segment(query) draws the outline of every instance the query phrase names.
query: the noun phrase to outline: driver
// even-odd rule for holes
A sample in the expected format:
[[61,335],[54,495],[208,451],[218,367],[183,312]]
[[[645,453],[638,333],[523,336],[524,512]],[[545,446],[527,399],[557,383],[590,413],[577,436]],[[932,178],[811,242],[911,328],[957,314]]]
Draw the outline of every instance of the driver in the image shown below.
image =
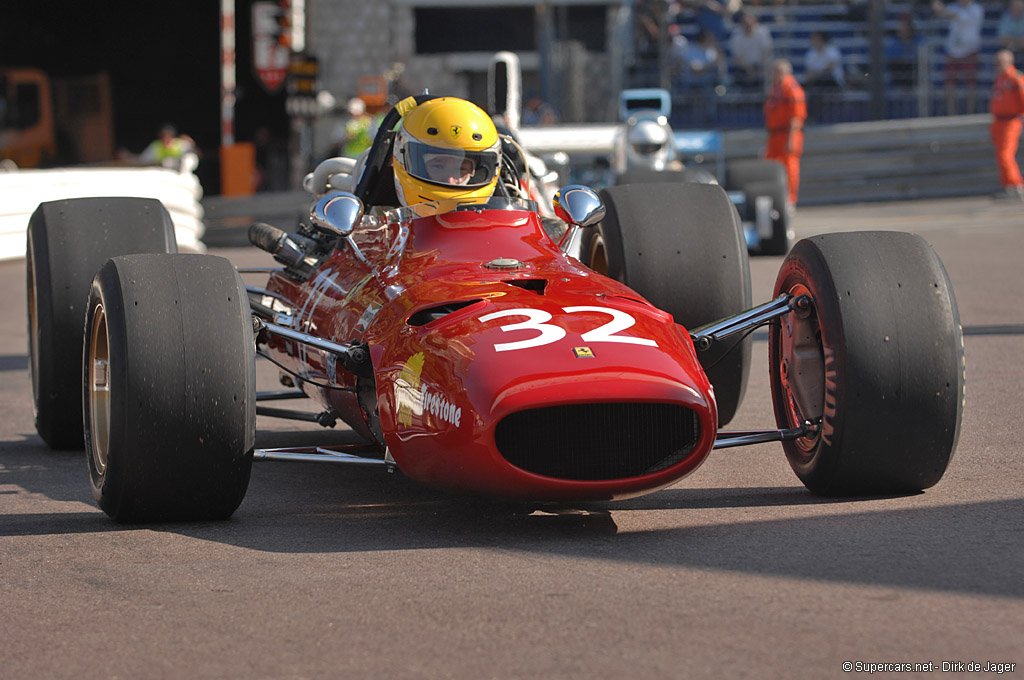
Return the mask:
[[491,118],[481,109],[470,102],[451,96],[426,101],[408,112],[399,124],[393,150],[393,164],[396,192],[401,205],[406,206],[428,202],[452,200],[457,204],[481,203],[491,196],[497,183],[500,166],[500,139]]
[[629,122],[625,140],[626,157],[620,172],[641,168],[656,171],[683,169],[677,158],[668,125],[660,120],[642,118]]

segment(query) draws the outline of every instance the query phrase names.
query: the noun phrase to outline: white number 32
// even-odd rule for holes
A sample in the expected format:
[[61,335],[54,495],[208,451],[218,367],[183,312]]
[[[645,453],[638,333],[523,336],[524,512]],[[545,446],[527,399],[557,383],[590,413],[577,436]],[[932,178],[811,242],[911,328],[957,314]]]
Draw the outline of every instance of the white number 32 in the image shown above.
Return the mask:
[[[515,350],[541,346],[555,342],[566,336],[566,331],[559,326],[548,323],[552,319],[552,315],[545,311],[528,308],[518,308],[496,312],[479,317],[480,321],[485,322],[504,317],[515,316],[526,317],[526,321],[500,326],[500,330],[507,332],[522,330],[537,331],[536,335],[527,339],[505,343],[497,343],[494,347],[496,352]],[[611,321],[581,335],[582,340],[589,343],[608,342],[643,345],[657,347],[657,343],[650,339],[617,334],[635,325],[635,319],[629,314],[620,310],[594,306],[576,306],[562,308],[567,313],[595,312],[606,314],[612,317]]]

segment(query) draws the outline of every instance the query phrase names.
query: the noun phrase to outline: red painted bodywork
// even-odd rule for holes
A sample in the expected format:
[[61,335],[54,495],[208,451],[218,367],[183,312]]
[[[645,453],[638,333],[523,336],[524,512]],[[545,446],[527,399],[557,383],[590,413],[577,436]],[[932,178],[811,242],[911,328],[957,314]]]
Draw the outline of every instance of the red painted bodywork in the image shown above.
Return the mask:
[[[299,283],[280,274],[272,275],[267,288],[294,309],[295,329],[342,343],[362,341],[370,346],[383,441],[400,469],[411,478],[434,486],[498,496],[542,500],[612,499],[637,495],[663,488],[693,471],[707,457],[715,440],[717,413],[712,390],[698,362],[688,333],[626,286],[596,273],[563,254],[540,226],[537,215],[527,210],[466,210],[361,229],[352,234],[375,273],[346,248],[337,250],[310,281]],[[699,441],[690,454],[664,470],[626,479],[579,481],[550,478],[525,471],[507,462],[496,449],[494,426],[509,413],[536,407],[599,402],[652,402],[682,404],[696,412],[699,423]],[[275,359],[307,379],[304,389],[364,435],[372,436],[365,414],[351,391],[316,388],[313,383],[354,388],[357,380],[326,354],[276,337],[270,344]],[[538,338],[540,331],[531,329],[502,330],[502,326],[529,321],[524,315],[484,321],[480,317],[504,310],[525,308],[551,314],[547,324],[564,329],[565,337],[528,348],[497,351],[496,346]],[[611,312],[564,310],[576,307],[598,307],[626,312],[636,323],[607,340],[583,340],[581,336],[612,321]],[[463,307],[427,324],[423,311],[448,303]],[[498,257],[520,261],[519,269],[496,269],[485,266]],[[588,347],[593,357],[577,358],[573,348]]]

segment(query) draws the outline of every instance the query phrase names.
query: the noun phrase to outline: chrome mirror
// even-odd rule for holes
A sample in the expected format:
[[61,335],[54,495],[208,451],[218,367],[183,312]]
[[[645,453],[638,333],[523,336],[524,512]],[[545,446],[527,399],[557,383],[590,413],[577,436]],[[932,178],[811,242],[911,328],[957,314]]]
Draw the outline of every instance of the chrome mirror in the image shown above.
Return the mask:
[[591,188],[580,185],[570,185],[560,189],[553,198],[553,208],[557,216],[572,225],[579,226],[591,226],[604,218],[606,210],[597,194]]
[[343,192],[332,192],[319,199],[314,206],[310,214],[311,224],[321,230],[342,237],[348,237],[362,218],[364,211],[364,207],[361,201],[351,193]]

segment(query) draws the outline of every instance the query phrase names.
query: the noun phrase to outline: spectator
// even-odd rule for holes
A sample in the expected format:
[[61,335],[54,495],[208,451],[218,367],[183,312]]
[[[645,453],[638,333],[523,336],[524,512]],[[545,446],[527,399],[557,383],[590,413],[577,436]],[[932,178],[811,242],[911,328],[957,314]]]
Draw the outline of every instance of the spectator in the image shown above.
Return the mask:
[[1013,53],[1015,64],[1024,65],[1024,0],[1009,0],[1006,9],[1000,17],[997,32],[997,38],[1001,47],[1009,50]]
[[526,100],[526,106],[522,113],[522,125],[549,125],[557,123],[559,118],[555,109],[549,104],[542,99],[538,93],[534,91],[530,91],[527,95]]
[[945,67],[945,92],[947,115],[954,115],[958,113],[958,97],[956,86],[958,80],[963,81],[966,92],[966,113],[971,114],[975,112],[978,59],[981,46],[981,31],[984,15],[982,7],[974,0],[957,0],[955,4],[945,5],[939,0],[933,0],[932,9],[939,16],[950,20],[950,24],[945,47],[947,57]]
[[771,4],[771,22],[774,28],[785,27],[792,19],[787,9],[788,0],[771,0],[770,3],[766,2],[761,4]]
[[823,31],[813,31],[810,36],[810,47],[805,56],[805,64],[804,87],[807,93],[809,112],[820,119],[827,100],[845,86],[841,51],[830,42],[828,34]]
[[716,116],[717,87],[723,83],[726,75],[726,66],[723,51],[712,33],[702,28],[695,41],[691,42],[687,53],[686,76],[687,90],[693,101],[693,109],[697,124],[706,127],[713,126]]
[[789,187],[788,201],[791,207],[797,203],[800,175],[800,159],[803,148],[803,125],[807,116],[806,102],[803,89],[793,76],[791,62],[780,58],[773,63],[772,74],[772,89],[764,104],[764,115],[767,132],[766,158],[776,160],[786,168]]
[[188,135],[179,135],[174,125],[164,124],[159,130],[157,139],[147,146],[139,156],[139,162],[146,164],[154,164],[178,170],[182,169],[182,162],[187,154],[197,154],[194,140]]
[[805,54],[805,70],[804,83],[805,87],[810,86],[837,89],[845,86],[841,51],[830,42],[828,34],[823,31],[813,31],[810,36],[810,42],[811,46]]
[[668,68],[673,94],[682,93],[687,88],[687,77],[689,45],[688,39],[682,34],[680,25],[676,23],[670,23],[668,27],[669,37],[669,45]]
[[359,97],[352,97],[347,103],[346,109],[349,117],[344,128],[344,137],[341,144],[340,155],[352,158],[358,158],[361,153],[372,145],[377,126],[372,116],[367,112],[366,105],[363,99]]
[[900,16],[897,32],[887,40],[885,47],[885,55],[887,63],[890,84],[903,88],[913,88],[916,84],[915,71],[919,47],[923,44],[922,38],[916,33],[911,16],[907,12]]
[[695,22],[699,30],[709,30],[718,42],[722,43],[728,38],[731,28],[731,20],[742,8],[742,0],[683,0],[682,5],[687,8],[692,9],[695,13]]
[[1002,49],[995,55],[995,67],[996,77],[993,86],[990,108],[993,118],[990,130],[1000,175],[1000,180],[1003,190],[997,196],[1024,200],[1024,183],[1016,157],[1022,126],[1021,116],[1024,112],[1024,76],[1014,66],[1013,53],[1006,49]]
[[634,22],[634,41],[637,58],[648,58],[656,54],[660,40],[661,31],[657,17],[658,8],[655,0],[636,0],[633,10]]
[[773,41],[769,28],[760,24],[756,16],[749,13],[741,13],[739,26],[733,33],[730,39],[730,50],[736,70],[736,83],[741,86],[761,89],[764,84],[765,72],[772,59]]

